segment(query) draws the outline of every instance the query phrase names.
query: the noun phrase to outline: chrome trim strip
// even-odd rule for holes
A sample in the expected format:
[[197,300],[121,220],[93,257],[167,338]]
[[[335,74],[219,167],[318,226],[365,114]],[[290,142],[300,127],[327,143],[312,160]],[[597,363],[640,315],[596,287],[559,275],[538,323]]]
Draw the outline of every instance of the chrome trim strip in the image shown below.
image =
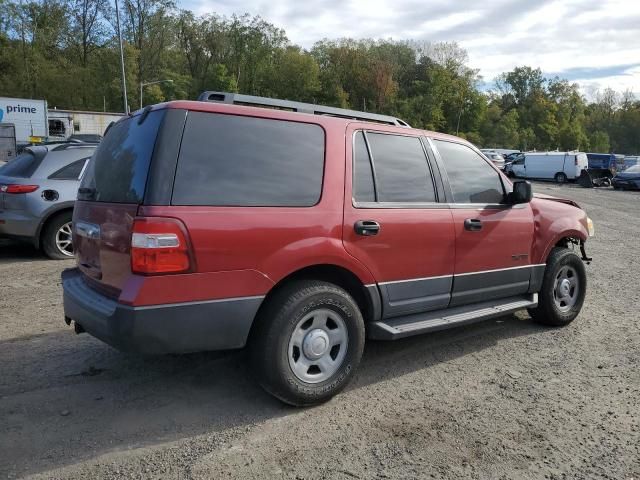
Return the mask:
[[[399,283],[403,283],[417,281],[437,279],[442,278],[446,278],[458,276],[463,276],[496,272],[535,267],[546,266],[546,264],[533,264],[521,266],[511,267],[500,269],[485,270],[474,272],[462,273],[458,273],[449,275],[435,276],[429,277],[415,278],[400,280],[392,281],[378,282],[377,285],[385,285]],[[364,285],[367,287],[376,285],[374,284]]]
[[466,276],[471,275],[488,273],[513,270],[527,268],[532,268],[537,266],[544,265],[546,266],[546,264],[531,264],[529,265],[511,267],[499,269],[485,270],[481,271],[462,273],[458,273],[454,275],[457,276]]
[[453,274],[449,275],[446,275],[429,277],[417,278],[408,279],[393,281],[379,282],[378,285],[386,285],[400,283],[414,282],[415,281],[430,280],[442,278],[450,278],[454,276]]
[[144,305],[140,306],[136,306],[122,305],[123,308],[130,308],[136,310],[146,310],[158,308],[173,307],[193,305],[211,304],[215,303],[230,302],[262,299],[266,297],[266,295],[259,295],[255,296],[235,297],[210,300],[179,302],[166,304]]

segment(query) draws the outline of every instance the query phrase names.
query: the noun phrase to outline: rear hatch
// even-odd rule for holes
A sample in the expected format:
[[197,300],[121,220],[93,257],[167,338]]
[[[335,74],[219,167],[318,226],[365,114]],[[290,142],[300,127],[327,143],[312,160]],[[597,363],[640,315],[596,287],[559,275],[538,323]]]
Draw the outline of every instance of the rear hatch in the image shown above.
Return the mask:
[[74,235],[74,245],[78,266],[90,286],[114,298],[118,297],[124,284],[131,274],[130,251],[132,227],[139,205],[143,202],[148,174],[159,128],[166,110],[155,110],[126,118],[113,125],[108,131],[89,164],[82,179],[73,215]]

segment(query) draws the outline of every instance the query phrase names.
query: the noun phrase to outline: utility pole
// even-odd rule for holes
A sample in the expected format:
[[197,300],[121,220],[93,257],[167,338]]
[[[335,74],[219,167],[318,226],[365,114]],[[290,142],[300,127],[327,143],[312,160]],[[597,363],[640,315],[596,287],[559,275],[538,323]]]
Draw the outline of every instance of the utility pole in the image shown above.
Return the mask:
[[123,48],[122,37],[120,25],[119,10],[118,4],[118,0],[115,0],[117,26],[119,42],[120,52],[121,71],[122,83],[122,87],[124,107],[124,112],[126,116],[129,112],[127,98],[126,83]]

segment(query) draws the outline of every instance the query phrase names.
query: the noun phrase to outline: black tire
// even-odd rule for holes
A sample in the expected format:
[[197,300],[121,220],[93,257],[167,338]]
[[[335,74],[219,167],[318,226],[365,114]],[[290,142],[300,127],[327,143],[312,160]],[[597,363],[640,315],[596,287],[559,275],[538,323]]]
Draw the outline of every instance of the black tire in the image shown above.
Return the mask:
[[563,184],[567,182],[568,180],[566,174],[562,173],[564,172],[558,172],[554,177],[554,179],[556,183]]
[[[262,311],[252,332],[249,344],[252,369],[261,385],[265,390],[286,403],[296,406],[311,406],[328,400],[345,388],[352,377],[360,361],[364,347],[365,331],[363,318],[356,302],[345,290],[333,284],[320,281],[303,280],[291,284],[276,292]],[[294,332],[299,331],[302,320],[320,309],[339,316],[348,335],[346,342],[346,352],[337,370],[324,381],[317,383],[309,383],[301,380],[294,371],[290,363],[290,345]]]
[[56,238],[57,234],[61,227],[71,222],[72,218],[72,211],[67,212],[63,212],[54,216],[48,220],[43,229],[41,240],[42,249],[49,258],[57,260],[71,259],[74,255],[67,255],[63,253],[61,249],[57,247]]
[[[551,326],[565,326],[572,322],[580,312],[584,302],[587,286],[585,266],[580,257],[570,249],[557,247],[551,251],[547,261],[541,291],[539,292],[538,307],[534,309],[529,309],[530,316],[538,323]],[[577,289],[575,301],[572,306],[559,307],[555,296],[556,288],[556,280],[558,275],[565,266],[573,270],[577,280]]]

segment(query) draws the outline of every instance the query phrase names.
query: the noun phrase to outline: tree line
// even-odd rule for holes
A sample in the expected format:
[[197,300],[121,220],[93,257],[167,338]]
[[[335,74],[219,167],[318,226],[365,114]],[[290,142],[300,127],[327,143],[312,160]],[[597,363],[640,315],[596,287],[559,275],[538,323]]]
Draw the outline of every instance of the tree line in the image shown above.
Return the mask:
[[[500,75],[491,88],[485,88],[478,71],[469,67],[467,53],[454,42],[439,43],[364,39],[323,39],[307,50],[290,42],[283,30],[254,15],[225,17],[214,14],[198,16],[187,10],[180,10],[172,0],[120,0],[120,19],[123,37],[128,99],[131,105],[139,105],[139,83],[167,79],[173,81],[144,87],[143,100],[144,105],[175,99],[194,99],[203,90],[228,91],[316,103],[394,115],[416,127],[456,134],[480,146],[542,150],[557,149],[625,153],[640,153],[640,101],[630,92],[618,92],[608,89],[597,93],[592,101],[587,101],[576,84],[560,78],[546,78],[539,69],[522,66]],[[45,98],[51,107],[88,110],[122,111],[120,63],[115,11],[111,0],[0,0],[0,96]]]

